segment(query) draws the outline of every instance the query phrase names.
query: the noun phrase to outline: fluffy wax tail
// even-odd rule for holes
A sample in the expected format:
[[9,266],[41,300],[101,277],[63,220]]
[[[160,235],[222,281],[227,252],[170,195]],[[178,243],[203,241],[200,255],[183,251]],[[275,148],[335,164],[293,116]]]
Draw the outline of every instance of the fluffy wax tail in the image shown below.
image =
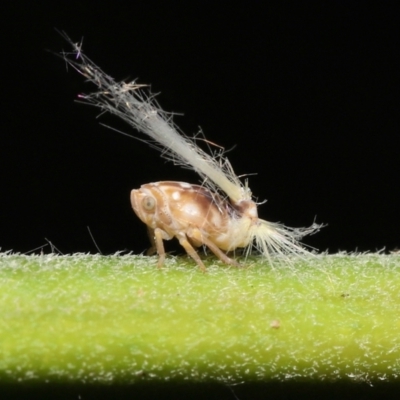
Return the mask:
[[251,200],[251,194],[247,187],[243,185],[235,174],[228,160],[220,154],[209,155],[198,147],[195,142],[182,134],[172,121],[172,115],[163,111],[158,105],[152,94],[143,90],[143,85],[139,85],[134,82],[129,83],[117,82],[106,74],[87,57],[82,52],[80,44],[74,44],[64,32],[63,37],[73,46],[73,53],[61,53],[66,62],[98,87],[100,91],[87,95],[79,96],[86,102],[118,116],[139,131],[149,136],[155,143],[155,147],[159,148],[166,157],[192,169],[204,178],[206,184],[213,190],[219,189],[227,195],[232,202],[237,203],[243,200]]
[[[293,255],[297,257],[311,254],[299,242],[304,236],[316,233],[324,226],[320,224],[314,223],[309,227],[303,228],[290,228],[278,223],[274,223],[259,219],[257,225],[253,225],[250,229],[250,243],[262,254],[271,261],[269,256],[272,254],[277,254],[285,257]],[[249,247],[249,252],[252,250]]]

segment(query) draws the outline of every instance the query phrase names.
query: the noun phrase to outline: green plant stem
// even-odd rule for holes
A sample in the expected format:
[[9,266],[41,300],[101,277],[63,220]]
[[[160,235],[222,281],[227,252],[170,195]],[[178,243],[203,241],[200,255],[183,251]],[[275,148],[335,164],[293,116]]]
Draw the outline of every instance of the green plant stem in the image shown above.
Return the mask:
[[219,382],[313,380],[397,381],[400,373],[400,256],[379,254],[361,255],[321,255],[289,265],[272,267],[256,258],[248,259],[243,269],[226,267],[212,258],[205,260],[209,272],[204,274],[187,258],[169,258],[163,270],[156,269],[156,259],[142,256],[94,256],[78,254],[70,256],[46,255],[30,256],[0,253],[0,381],[105,382],[172,381],[177,380]]

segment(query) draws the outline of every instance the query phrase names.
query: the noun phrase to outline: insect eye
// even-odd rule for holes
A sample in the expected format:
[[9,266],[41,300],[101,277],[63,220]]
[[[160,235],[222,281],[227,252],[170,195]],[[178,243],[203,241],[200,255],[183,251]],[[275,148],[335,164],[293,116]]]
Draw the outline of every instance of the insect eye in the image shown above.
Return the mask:
[[142,203],[143,208],[147,211],[151,211],[155,208],[156,202],[154,198],[150,196],[147,196],[143,198]]

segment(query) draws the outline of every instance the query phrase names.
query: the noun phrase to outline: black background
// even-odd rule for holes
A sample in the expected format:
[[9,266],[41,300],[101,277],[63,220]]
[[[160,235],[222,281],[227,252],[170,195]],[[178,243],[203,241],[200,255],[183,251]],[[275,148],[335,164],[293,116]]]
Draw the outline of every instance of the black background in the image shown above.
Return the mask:
[[174,166],[145,144],[118,134],[100,125],[100,121],[129,133],[131,129],[109,115],[96,120],[97,110],[74,102],[78,94],[95,89],[52,53],[70,49],[55,29],[65,30],[76,43],[83,37],[83,47],[87,55],[113,77],[152,84],[152,91],[161,93],[158,99],[164,109],[185,114],[174,119],[187,135],[195,134],[201,126],[208,140],[230,149],[229,158],[238,175],[258,173],[249,177],[253,193],[259,201],[268,200],[258,211],[262,218],[292,226],[308,226],[315,220],[329,224],[320,233],[307,239],[307,243],[321,250],[374,251],[384,248],[391,251],[400,245],[398,88],[398,25],[396,21],[396,7],[389,2],[367,6],[357,2],[255,2],[231,4],[207,2],[156,3],[152,2],[58,2],[9,6],[2,13],[2,90],[0,160],[0,245],[3,250],[26,252],[51,241],[62,252],[98,252],[87,230],[88,225],[103,254],[124,250],[140,253],[148,246],[145,228],[132,212],[129,201],[130,190],[145,183],[163,180],[177,180],[198,183],[199,179],[195,173]]
[[[54,29],[65,30],[75,42],[83,37],[85,53],[108,73],[118,79],[133,79],[152,84],[153,92],[162,92],[159,101],[165,110],[185,113],[175,121],[189,135],[197,132],[200,125],[208,139],[232,150],[228,155],[237,174],[250,174],[250,186],[258,200],[269,199],[259,210],[260,217],[292,226],[308,226],[314,219],[329,224],[320,233],[307,239],[307,243],[322,250],[373,251],[384,248],[388,251],[400,246],[398,89],[399,83],[397,2],[385,2],[369,5],[365,2],[254,2],[168,2],[55,1],[51,2],[9,2],[2,6],[1,42],[0,209],[0,249],[27,252],[50,241],[62,252],[98,252],[87,230],[89,226],[102,252],[107,254],[122,250],[141,252],[148,246],[144,225],[134,216],[129,203],[129,191],[144,183],[162,180],[179,180],[198,183],[198,176],[162,160],[159,154],[144,144],[118,134],[99,125],[96,110],[73,102],[79,94],[94,89],[52,53],[68,49],[68,45]],[[233,394],[228,388],[192,389],[189,396],[200,397],[205,389],[210,398],[262,398],[269,393],[274,398],[284,398],[287,393],[308,398],[316,389],[307,385],[303,388],[277,384],[249,390],[248,397],[239,385]],[[383,391],[361,384],[350,387],[336,386],[340,397],[380,397]],[[59,398],[80,398],[83,388],[57,391]],[[129,133],[129,128],[114,118],[105,116],[100,121]],[[331,386],[322,386],[323,395],[336,395]],[[155,389],[157,397],[169,396],[168,391]],[[99,388],[93,398],[111,393]],[[122,388],[121,396],[131,394],[130,388]],[[26,396],[31,399],[32,391],[27,387]]]

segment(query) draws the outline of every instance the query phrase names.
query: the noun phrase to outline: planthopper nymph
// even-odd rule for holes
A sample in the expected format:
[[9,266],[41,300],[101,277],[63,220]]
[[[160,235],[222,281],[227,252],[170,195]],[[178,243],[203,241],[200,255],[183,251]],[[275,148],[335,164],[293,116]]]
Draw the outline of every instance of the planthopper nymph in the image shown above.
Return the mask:
[[271,257],[278,255],[289,261],[291,256],[302,256],[310,253],[298,242],[304,236],[318,231],[321,226],[315,223],[306,228],[290,228],[278,223],[269,222],[258,217],[257,204],[253,199],[247,181],[243,182],[236,176],[230,163],[222,152],[207,153],[196,144],[196,140],[181,133],[172,120],[171,115],[162,110],[146,86],[132,82],[117,82],[98,67],[82,52],[81,43],[73,43],[66,34],[62,34],[72,47],[72,52],[61,52],[66,62],[97,87],[97,91],[89,94],[79,95],[80,100],[95,106],[106,112],[119,116],[132,127],[147,136],[146,142],[152,146],[156,146],[165,157],[183,166],[193,169],[203,180],[201,185],[191,184],[183,182],[165,181],[145,184],[131,192],[131,202],[134,212],[147,227],[152,246],[148,254],[158,252],[158,268],[163,265],[165,258],[163,241],[177,238],[182,246],[204,272],[206,268],[195,248],[206,246],[223,262],[230,265],[239,266],[238,262],[229,255],[236,249],[245,249],[246,255],[254,248],[264,257],[271,261]]

